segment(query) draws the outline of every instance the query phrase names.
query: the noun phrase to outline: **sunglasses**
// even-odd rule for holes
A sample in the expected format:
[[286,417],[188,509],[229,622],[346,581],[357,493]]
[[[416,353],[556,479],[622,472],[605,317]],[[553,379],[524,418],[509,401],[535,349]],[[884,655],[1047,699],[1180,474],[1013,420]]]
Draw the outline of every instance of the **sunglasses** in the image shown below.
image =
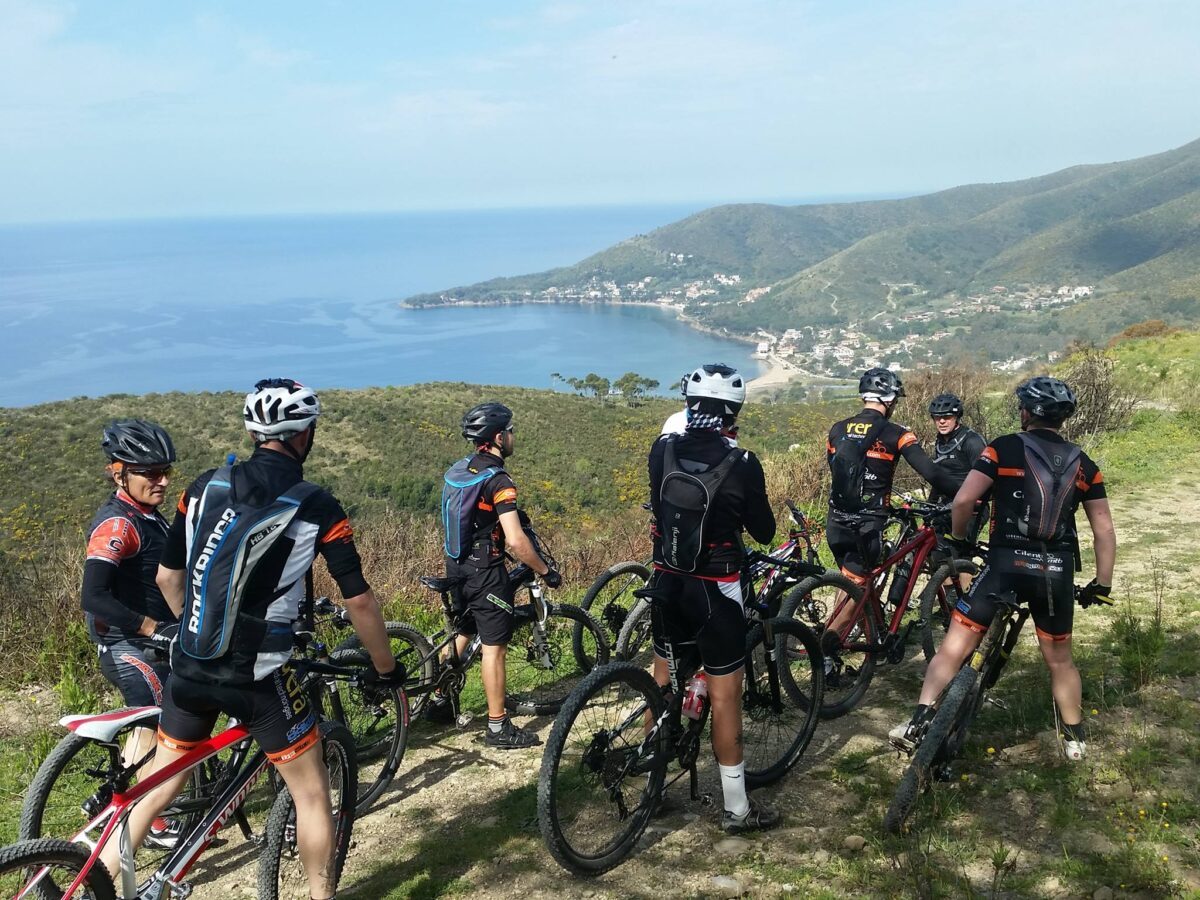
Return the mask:
[[931,418],[936,421],[941,421],[952,420],[958,417],[954,415],[935,415]]
[[153,482],[169,478],[172,475],[173,469],[170,465],[165,467],[151,468],[145,468],[125,467],[126,474],[138,476],[147,480]]

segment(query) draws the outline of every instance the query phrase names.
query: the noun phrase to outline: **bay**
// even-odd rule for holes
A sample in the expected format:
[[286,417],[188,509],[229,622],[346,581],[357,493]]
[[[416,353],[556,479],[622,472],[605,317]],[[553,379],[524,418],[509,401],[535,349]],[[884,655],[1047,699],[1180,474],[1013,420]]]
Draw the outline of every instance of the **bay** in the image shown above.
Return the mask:
[[397,302],[413,294],[568,264],[631,235],[654,229],[696,210],[691,207],[607,207],[592,208],[55,224],[0,226],[0,332],[7,376],[0,382],[0,406],[19,406],[83,395],[241,389],[268,375],[293,376],[316,387],[355,387],[445,381],[552,388],[551,372],[576,377],[593,371],[612,379],[629,370],[661,381],[660,391],[670,393],[683,372],[702,362],[726,361],[755,376],[762,367],[750,358],[750,346],[691,329],[665,310],[639,306],[532,305],[404,310]]

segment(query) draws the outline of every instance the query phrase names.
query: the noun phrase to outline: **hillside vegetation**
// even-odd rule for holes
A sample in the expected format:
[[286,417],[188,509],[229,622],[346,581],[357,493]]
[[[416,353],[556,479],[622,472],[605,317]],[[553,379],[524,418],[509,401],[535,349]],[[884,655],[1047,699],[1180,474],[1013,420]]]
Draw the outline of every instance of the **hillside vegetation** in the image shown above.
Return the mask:
[[571,266],[527,276],[499,279],[410,298],[416,306],[462,301],[499,302],[627,299],[669,302],[704,323],[747,334],[761,328],[780,333],[789,328],[848,326],[885,312],[947,308],[938,303],[988,292],[993,286],[1086,285],[1095,289],[1090,298],[1061,311],[1006,309],[972,323],[975,341],[965,334],[951,340],[950,349],[992,352],[999,336],[1005,350],[1048,351],[1072,339],[1103,340],[1130,324],[1152,317],[1194,325],[1200,318],[1200,140],[1171,151],[1125,162],[1080,166],[1024,181],[963,186],[924,196],[896,200],[793,206],[738,204],[709,209],[644,235],[638,235]]

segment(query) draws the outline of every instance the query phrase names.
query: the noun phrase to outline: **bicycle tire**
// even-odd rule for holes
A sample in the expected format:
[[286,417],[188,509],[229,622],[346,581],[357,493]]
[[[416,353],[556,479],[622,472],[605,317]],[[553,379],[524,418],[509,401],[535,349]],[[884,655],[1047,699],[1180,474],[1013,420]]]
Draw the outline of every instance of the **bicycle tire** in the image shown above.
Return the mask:
[[651,604],[646,599],[640,599],[626,618],[621,629],[613,655],[614,660],[636,662],[641,668],[648,668],[653,657]]
[[[814,600],[813,593],[819,591],[846,591],[856,604],[862,596],[862,588],[839,572],[829,570],[819,575],[806,578],[788,592],[781,607],[780,617],[822,627],[834,611],[834,593]],[[854,664],[845,664],[844,660],[850,653],[844,654],[842,670],[832,673],[826,672],[823,687],[823,698],[820,708],[821,719],[837,718],[853,710],[862,699],[872,679],[879,654],[875,652],[854,651]],[[879,642],[877,623],[865,604],[851,634],[857,629],[860,633],[855,643],[874,645]],[[801,706],[812,701],[785,678],[784,685],[793,701]],[[783,652],[785,648],[777,645],[777,652]]]
[[[419,692],[417,689],[436,683],[439,671],[439,662],[427,637],[417,627],[405,622],[390,621],[385,624],[392,651],[397,661],[405,666],[407,675],[404,687],[409,702],[410,718],[418,716],[431,696],[432,691]],[[362,650],[362,643],[356,633],[345,639],[334,648],[334,654],[346,650]]]
[[[16,896],[32,877],[32,872],[47,867],[65,870],[59,880],[69,877],[66,886],[85,869],[90,855],[88,848],[80,844],[51,838],[24,840],[0,849],[0,896],[9,897]],[[80,900],[115,900],[116,892],[112,877],[98,860],[87,875],[82,885],[84,893],[71,895]],[[49,884],[45,878],[23,896],[35,897],[39,900],[61,900],[64,891],[56,888],[52,879]]]
[[[285,786],[280,791],[272,806],[263,830],[263,839],[257,874],[258,896],[261,900],[279,900],[281,895],[289,899],[301,888],[303,896],[308,896],[309,886],[296,850],[295,806]],[[329,775],[334,817],[333,885],[336,890],[350,845],[355,817],[354,804],[343,803],[343,799],[354,794],[357,781],[357,763],[352,734],[342,724],[326,721],[321,724],[321,745]]]
[[956,559],[945,562],[938,567],[921,593],[919,599],[919,618],[926,623],[921,633],[922,647],[926,661],[931,661],[936,653],[936,649],[949,626],[951,612],[956,604],[949,601],[951,594],[946,592],[945,581],[955,575],[968,574],[973,576],[978,574],[979,568],[974,562],[964,559]]
[[[337,682],[337,694],[331,694],[328,681],[320,681],[322,711],[346,726],[353,738],[358,763],[357,816],[364,815],[391,783],[401,764],[407,745],[410,723],[408,702],[404,689],[399,687],[367,693],[359,684]],[[341,666],[370,666],[370,659],[365,650],[340,650],[331,655],[331,663]],[[375,762],[380,762],[378,770],[372,770]]]
[[[30,783],[23,801],[18,826],[19,840],[32,840],[44,838],[70,838],[80,831],[92,817],[107,805],[111,795],[100,797],[107,779],[88,774],[89,769],[106,768],[110,765],[109,745],[68,731],[59,741],[42,762]],[[213,794],[213,784],[206,767],[198,766],[191,770],[184,797],[199,798]],[[179,823],[179,833],[187,833],[206,811],[199,807],[169,817]],[[164,855],[167,851],[138,848],[143,861]],[[119,731],[113,742],[118,748],[122,745],[132,727]],[[82,808],[87,800],[97,804],[92,814],[85,813]]]
[[[605,628],[610,637],[610,644],[615,646],[629,613],[638,605],[639,599],[633,596],[633,591],[645,585],[650,577],[650,569],[640,561],[625,561],[611,566],[594,580],[580,603],[580,609],[592,616]],[[584,651],[582,640],[584,632],[582,626],[577,626],[575,634],[577,656]],[[600,599],[598,610],[593,608]]]
[[936,763],[949,761],[943,747],[960,721],[962,714],[971,710],[967,705],[978,682],[978,672],[970,666],[963,666],[946,689],[938,705],[937,711],[918,747],[909,766],[901,780],[885,815],[884,821],[885,829],[894,834],[902,833],[912,812],[919,794],[930,783],[932,768]]
[[[756,622],[747,635],[746,679],[743,686],[742,711],[746,787],[751,789],[773,783],[793,768],[808,747],[818,724],[823,690],[823,670],[818,639],[811,629],[798,621],[779,619],[770,620],[774,635],[768,646],[764,624]],[[806,690],[811,702],[805,708],[793,702],[784,686],[785,677],[797,684],[806,679]],[[788,648],[783,655],[778,652],[780,645]],[[770,667],[775,669],[775,678],[771,677]]]
[[[546,638],[543,644],[532,619],[519,620],[508,648],[506,662],[506,707],[511,713],[538,716],[556,714],[573,688],[593,669],[609,661],[610,645],[602,629],[593,617],[572,605],[556,604],[551,606],[542,629]],[[577,626],[585,631],[584,641],[591,644],[588,653],[576,654],[574,635]]]
[[[650,719],[657,720],[667,708],[663,692],[648,672],[628,662],[617,662],[595,669],[571,692],[554,722],[544,749],[538,782],[537,807],[539,828],[553,858],[568,871],[581,876],[597,876],[619,864],[633,851],[661,797],[670,753],[665,733],[661,731],[650,756],[651,763],[638,773],[628,771],[646,738],[645,716],[634,716],[639,705],[645,704]],[[615,821],[613,833],[595,834]]]

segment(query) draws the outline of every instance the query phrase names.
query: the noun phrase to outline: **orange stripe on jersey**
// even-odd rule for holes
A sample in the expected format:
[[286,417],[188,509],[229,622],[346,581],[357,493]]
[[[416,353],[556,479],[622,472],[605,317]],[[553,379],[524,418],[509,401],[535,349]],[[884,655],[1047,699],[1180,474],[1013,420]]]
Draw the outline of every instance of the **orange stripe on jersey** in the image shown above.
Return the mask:
[[890,461],[895,459],[893,454],[885,452],[871,450],[866,453],[866,457]]
[[348,518],[343,518],[330,529],[321,540],[321,543],[330,543],[335,541],[348,542],[353,538],[353,530],[349,522]]
[[836,452],[834,447],[831,442],[827,441],[827,451],[829,454],[833,454]]
[[1092,480],[1091,484],[1094,485],[1104,483],[1104,479],[1102,474],[1098,469],[1096,474]]
[[103,521],[93,531],[87,543],[87,559],[97,559],[116,564],[137,554],[140,549],[140,538],[134,524],[128,519],[122,516],[114,516]]
[[998,476],[1017,477],[1024,477],[1025,472],[1024,468],[998,467]]
[[177,509],[178,513],[186,515],[187,511],[186,496],[186,490],[181,493],[177,505]]
[[990,446],[986,446],[981,454],[981,457],[990,461],[998,464],[998,455],[995,449]]
[[485,501],[481,499],[477,504],[477,508],[483,511],[487,511],[489,512],[494,510],[493,505],[489,504]]
[[506,487],[496,492],[493,499],[495,504],[499,504],[505,502],[516,502],[517,494],[515,487]]
[[912,444],[917,443],[917,439],[911,431],[906,431],[899,439],[897,445],[897,450],[902,450],[906,447]]

